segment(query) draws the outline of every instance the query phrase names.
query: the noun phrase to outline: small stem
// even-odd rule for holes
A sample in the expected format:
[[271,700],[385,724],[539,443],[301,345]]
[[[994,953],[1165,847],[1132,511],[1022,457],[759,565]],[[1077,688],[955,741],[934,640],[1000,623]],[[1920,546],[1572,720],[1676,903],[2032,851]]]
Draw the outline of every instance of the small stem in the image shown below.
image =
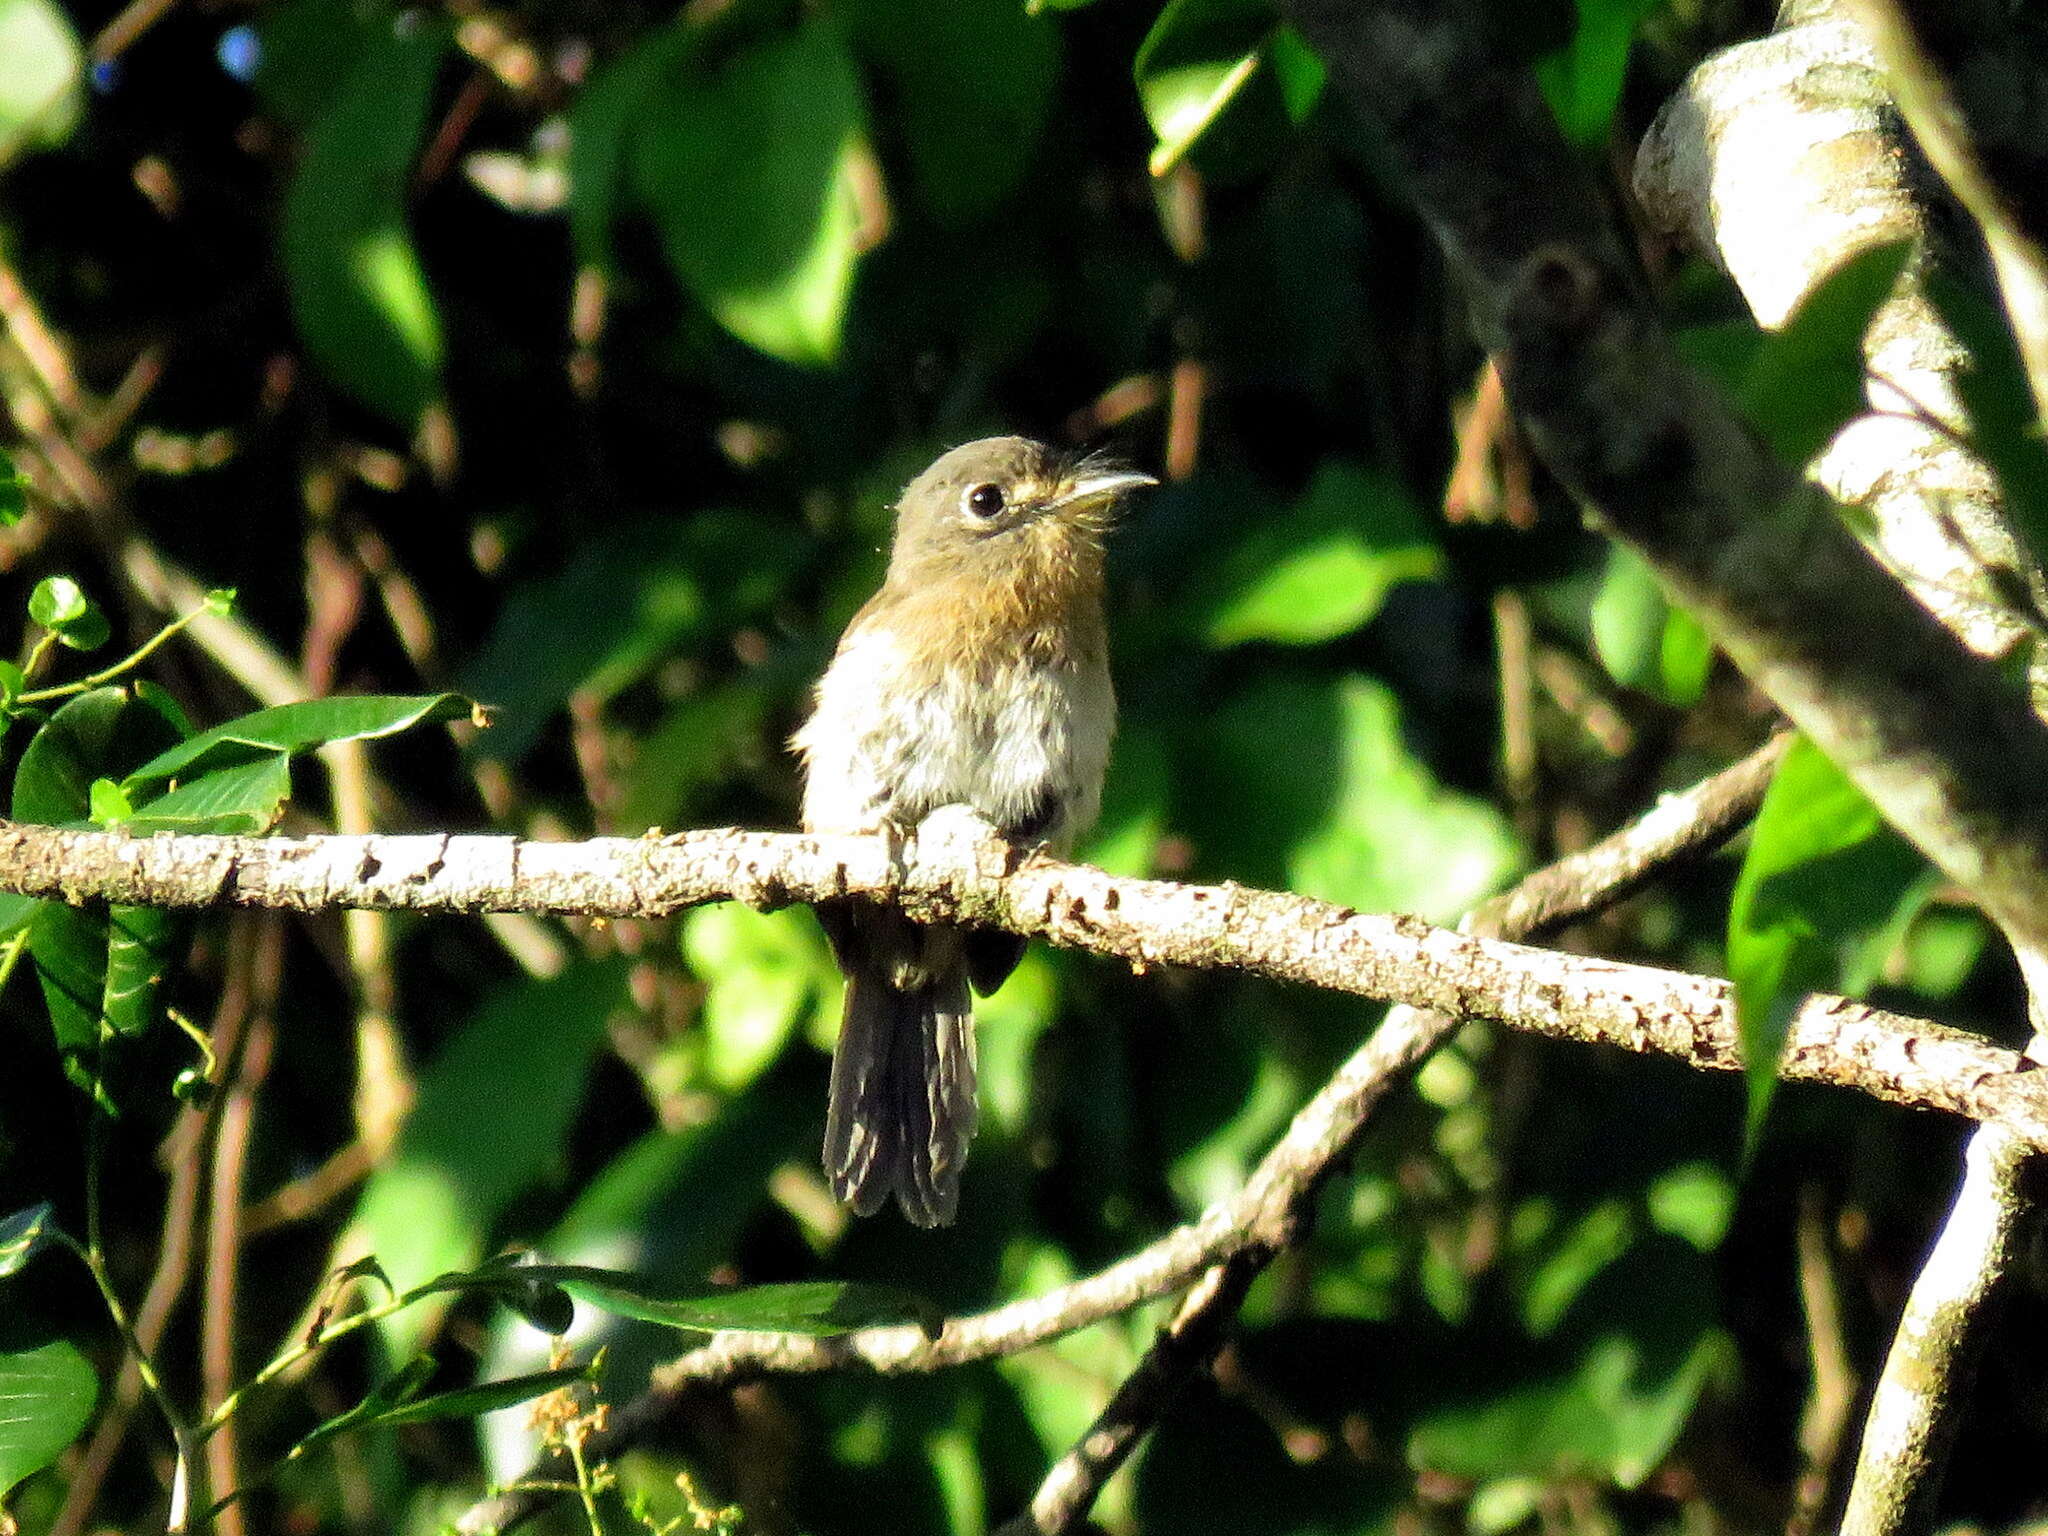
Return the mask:
[[[92,1278],[115,1327],[134,1360],[141,1382],[169,1425],[176,1447],[176,1466],[167,1531],[173,1533],[184,1531],[190,1505],[193,1433],[171,1399],[157,1371],[152,1357],[137,1333],[105,1267],[98,1248],[98,1199],[88,1186],[88,1243],[82,1245],[66,1234],[57,1234],[58,1240],[80,1260]],[[89,1134],[89,1180],[96,1184],[96,1134]],[[99,1111],[92,1110],[95,1126]]]
[[[127,657],[107,668],[70,683],[24,693],[18,696],[17,703],[38,703],[82,693],[116,678],[136,667],[177,634],[210,610],[203,606],[173,620]],[[58,637],[51,631],[39,641],[24,670],[25,675],[32,675],[47,649]]]
[[[53,646],[57,643],[58,636],[55,630],[46,630],[44,634],[37,640],[22,668],[24,678],[33,677],[46,661]],[[25,697],[32,699],[39,695]]]
[[223,1398],[210,1414],[195,1427],[195,1437],[202,1442],[216,1432],[238,1409],[243,1399],[253,1390],[273,1380],[330,1343],[394,1313],[431,1292],[424,1287],[392,1297],[385,1302],[328,1325],[310,1338],[301,1340],[275,1357],[245,1383]]
[[595,1502],[595,1490],[584,1454],[582,1436],[573,1426],[566,1438],[567,1448],[576,1474],[575,1483],[590,1528],[591,1536],[605,1536],[601,1518]]

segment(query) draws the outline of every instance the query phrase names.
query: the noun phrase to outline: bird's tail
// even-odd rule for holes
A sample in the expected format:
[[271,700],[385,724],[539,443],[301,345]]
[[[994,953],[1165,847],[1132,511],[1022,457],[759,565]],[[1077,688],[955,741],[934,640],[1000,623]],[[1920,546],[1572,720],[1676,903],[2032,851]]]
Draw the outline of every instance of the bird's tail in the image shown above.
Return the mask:
[[905,1217],[920,1228],[949,1224],[957,1212],[962,1168],[977,1125],[975,1045],[965,963],[956,959],[904,989],[892,985],[886,967],[869,962],[849,969],[842,1026],[834,1053],[824,1153],[825,1170],[836,1197],[863,1216],[875,1213],[893,1191]]

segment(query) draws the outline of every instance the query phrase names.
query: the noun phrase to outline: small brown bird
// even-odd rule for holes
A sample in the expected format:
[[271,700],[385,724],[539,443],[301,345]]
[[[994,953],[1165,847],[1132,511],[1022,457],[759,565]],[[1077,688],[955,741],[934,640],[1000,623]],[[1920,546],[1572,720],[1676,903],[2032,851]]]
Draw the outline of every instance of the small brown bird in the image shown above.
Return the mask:
[[[1115,719],[1103,609],[1103,536],[1119,498],[1154,479],[1097,458],[1073,457],[1024,438],[979,440],[946,453],[903,492],[885,584],[851,621],[817,690],[816,710],[792,742],[807,764],[803,816],[807,830],[841,833],[910,830],[941,806],[968,806],[1014,842],[1064,853],[1096,817]],[[906,1218],[920,1227],[950,1223],[957,1210],[961,1173],[977,1121],[975,1052],[969,985],[986,997],[1016,968],[1026,941],[1005,932],[916,923],[885,903],[852,899],[817,907],[847,984],[842,1027],[834,1056],[823,1165],[836,1196],[866,1216],[893,1194]]]

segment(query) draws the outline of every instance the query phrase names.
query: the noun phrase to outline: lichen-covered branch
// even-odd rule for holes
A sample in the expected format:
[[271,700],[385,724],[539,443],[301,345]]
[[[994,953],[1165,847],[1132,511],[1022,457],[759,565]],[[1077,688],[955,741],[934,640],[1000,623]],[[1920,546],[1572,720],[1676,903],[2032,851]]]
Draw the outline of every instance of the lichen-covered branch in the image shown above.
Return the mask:
[[[858,894],[894,901],[919,919],[987,924],[1140,965],[1223,968],[1572,1039],[1670,1055],[1703,1069],[1736,1070],[1741,1062],[1728,986],[1718,979],[1536,949],[1276,891],[1113,877],[1095,868],[1022,856],[969,818],[939,813],[914,841],[725,830],[557,844],[487,836],[145,837],[0,824],[0,888],[37,897],[178,907],[249,906],[312,910],[352,906],[450,912],[510,911],[656,919],[705,902],[735,899],[761,908]],[[2048,1096],[2016,1078],[2017,1057],[1975,1037],[1838,998],[1810,997],[1791,1023],[1784,1076],[1833,1083],[1896,1102],[1999,1121],[2033,1144],[2048,1146]]]
[[2048,945],[2048,750],[2048,729],[2029,711],[2023,692],[1946,631],[1850,533],[1830,502],[1768,452],[1727,401],[1680,360],[1579,160],[1563,142],[1530,74],[1493,49],[1476,6],[1456,0],[1282,0],[1281,7],[1330,67],[1333,86],[1385,130],[1418,206],[1471,297],[1480,338],[1499,356],[1510,399],[1539,456],[1651,564],[1671,592],[1700,616],[1737,662],[1949,876],[1979,897],[2018,945]]

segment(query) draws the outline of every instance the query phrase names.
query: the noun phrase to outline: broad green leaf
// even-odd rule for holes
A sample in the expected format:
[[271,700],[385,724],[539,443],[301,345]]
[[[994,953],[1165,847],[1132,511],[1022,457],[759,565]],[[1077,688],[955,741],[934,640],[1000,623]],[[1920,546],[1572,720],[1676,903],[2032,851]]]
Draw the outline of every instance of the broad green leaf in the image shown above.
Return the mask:
[[421,1356],[383,1383],[363,1402],[320,1425],[286,1452],[286,1460],[296,1459],[337,1434],[356,1429],[475,1417],[529,1401],[552,1391],[593,1379],[589,1365],[559,1368],[424,1396],[419,1395],[436,1368],[432,1360]]
[[118,1111],[102,1080],[102,1013],[105,996],[110,924],[104,914],[53,902],[42,903],[29,928],[28,951],[44,996],[65,1075],[110,1115]]
[[14,526],[25,513],[28,482],[8,454],[0,450],[0,527]]
[[1914,250],[1913,240],[1878,244],[1845,261],[1810,294],[1783,327],[1764,336],[1746,372],[1741,401],[1748,417],[1786,463],[1803,468],[1822,451],[1842,427],[1865,410],[1863,339],[1877,310],[1891,296]]
[[0,660],[0,711],[14,712],[19,696],[26,688],[26,677],[23,669],[12,661]]
[[380,28],[309,132],[305,152],[286,196],[282,222],[282,254],[294,319],[311,355],[342,391],[409,431],[439,394],[443,345],[439,317],[404,221],[408,181],[447,42],[446,29],[437,22],[416,15]]
[[1581,145],[1597,145],[1605,139],[1622,92],[1635,30],[1643,19],[1656,10],[1661,0],[1577,0],[1577,22],[1570,42],[1562,50],[1538,62],[1537,74],[1553,113],[1567,136]]
[[15,775],[10,812],[12,820],[56,826],[88,819],[91,784],[107,770],[127,697],[118,687],[102,687],[67,700],[36,733],[25,750]]
[[24,1268],[33,1257],[53,1240],[54,1227],[53,1208],[49,1202],[43,1202],[0,1220],[0,1279],[12,1276]]
[[206,771],[137,806],[125,821],[130,830],[139,834],[160,831],[191,833],[248,834],[263,832],[275,823],[291,793],[290,758],[285,752],[268,752],[253,759]]
[[222,766],[307,751],[333,742],[384,738],[426,723],[468,717],[475,708],[471,700],[457,694],[340,696],[273,707],[242,716],[194,736],[144,763],[121,782],[131,794],[150,784],[173,779],[187,779]]
[[[484,1252],[493,1224],[515,1198],[556,1168],[608,1019],[625,1000],[625,965],[608,962],[579,965],[549,981],[516,983],[499,991],[462,1025],[420,1076],[420,1095],[391,1158],[370,1177],[343,1245],[349,1253],[373,1253],[399,1286],[474,1266]],[[406,1354],[436,1316],[434,1309],[410,1308],[381,1325],[394,1350]]]
[[161,908],[117,906],[109,908],[101,1009],[101,1017],[117,1035],[132,1037],[144,1033],[155,1021],[157,996],[163,978],[170,965],[173,947],[184,928],[179,916]]
[[686,916],[682,934],[683,954],[707,989],[701,1017],[705,1038],[704,1066],[713,1084],[729,1092],[744,1088],[772,1063],[806,1015],[830,1011],[837,994],[835,969],[822,935],[808,910],[794,907],[762,914],[737,903],[719,903],[695,909]]
[[1869,984],[1874,969],[1933,890],[1934,876],[1922,856],[1887,826],[1861,791],[1803,735],[1780,763],[1759,812],[1730,903],[1726,945],[1748,1085],[1750,1133],[1753,1139],[1768,1105],[1789,1021],[1804,993],[1832,985],[1853,992]]
[[[935,1338],[944,1316],[927,1300],[896,1288],[847,1282],[824,1281],[755,1285],[731,1290],[677,1293],[672,1286],[624,1271],[581,1265],[533,1264],[502,1270],[533,1282],[557,1285],[573,1297],[605,1312],[675,1328],[706,1332],[729,1331],[770,1332],[825,1337],[877,1325],[915,1324]],[[434,1284],[469,1289],[478,1279],[474,1273],[441,1277]]]
[[1241,92],[1260,68],[1276,69],[1287,114],[1297,122],[1306,117],[1320,93],[1324,75],[1318,58],[1279,20],[1267,0],[1169,0],[1139,48],[1132,67],[1141,103],[1158,141],[1148,161],[1153,176],[1169,172]]
[[[109,687],[89,691],[66,702],[33,737],[16,772],[11,811],[15,820],[56,825],[84,823],[90,815],[92,784],[112,769],[125,750],[146,750],[170,730],[149,708],[131,709],[123,689]],[[50,1013],[54,1035],[67,1077],[111,1113],[115,1108],[99,1076],[111,930],[107,913],[45,901],[27,909],[28,949]],[[122,992],[135,977],[138,954],[123,955]],[[124,1011],[123,1023],[133,1023],[136,1014]]]
[[29,150],[55,147],[68,138],[81,116],[84,50],[63,9],[52,0],[0,0],[0,168]]
[[98,1381],[92,1366],[73,1344],[32,1321],[17,1308],[8,1308],[0,1318],[0,1500],[22,1481],[50,1464],[89,1425],[98,1394]]
[[825,18],[811,18],[792,33],[758,43],[718,67],[666,78],[634,134],[629,160],[632,184],[657,228],[669,265],[721,325],[751,346],[787,362],[816,367],[837,359],[857,254],[853,161],[864,152],[865,112],[857,71],[837,28]]
[[855,0],[849,13],[855,47],[879,66],[889,81],[917,193],[940,225],[957,228],[984,218],[1015,189],[1035,155],[1051,111],[1059,73],[1059,32],[1050,20],[1034,20],[1012,0]]
[[1437,920],[1453,918],[1508,878],[1522,857],[1512,829],[1492,806],[1440,785],[1407,745],[1397,702],[1384,686],[1361,675],[1324,680],[1282,675],[1268,678],[1224,703],[1203,721],[1178,818],[1201,852],[1204,870],[1257,884],[1278,886],[1363,910],[1407,912]]
[[1712,638],[1698,620],[1685,610],[1674,605],[1667,614],[1659,650],[1659,678],[1665,700],[1678,707],[1686,708],[1698,702],[1704,693],[1712,672],[1715,650]]
[[1300,499],[1280,516],[1255,523],[1242,542],[1220,560],[1192,605],[1204,615],[1210,644],[1226,647],[1257,640],[1303,645],[1328,640],[1357,629],[1378,613],[1391,589],[1403,582],[1436,578],[1443,572],[1443,556],[1411,498],[1389,475],[1328,459]]

